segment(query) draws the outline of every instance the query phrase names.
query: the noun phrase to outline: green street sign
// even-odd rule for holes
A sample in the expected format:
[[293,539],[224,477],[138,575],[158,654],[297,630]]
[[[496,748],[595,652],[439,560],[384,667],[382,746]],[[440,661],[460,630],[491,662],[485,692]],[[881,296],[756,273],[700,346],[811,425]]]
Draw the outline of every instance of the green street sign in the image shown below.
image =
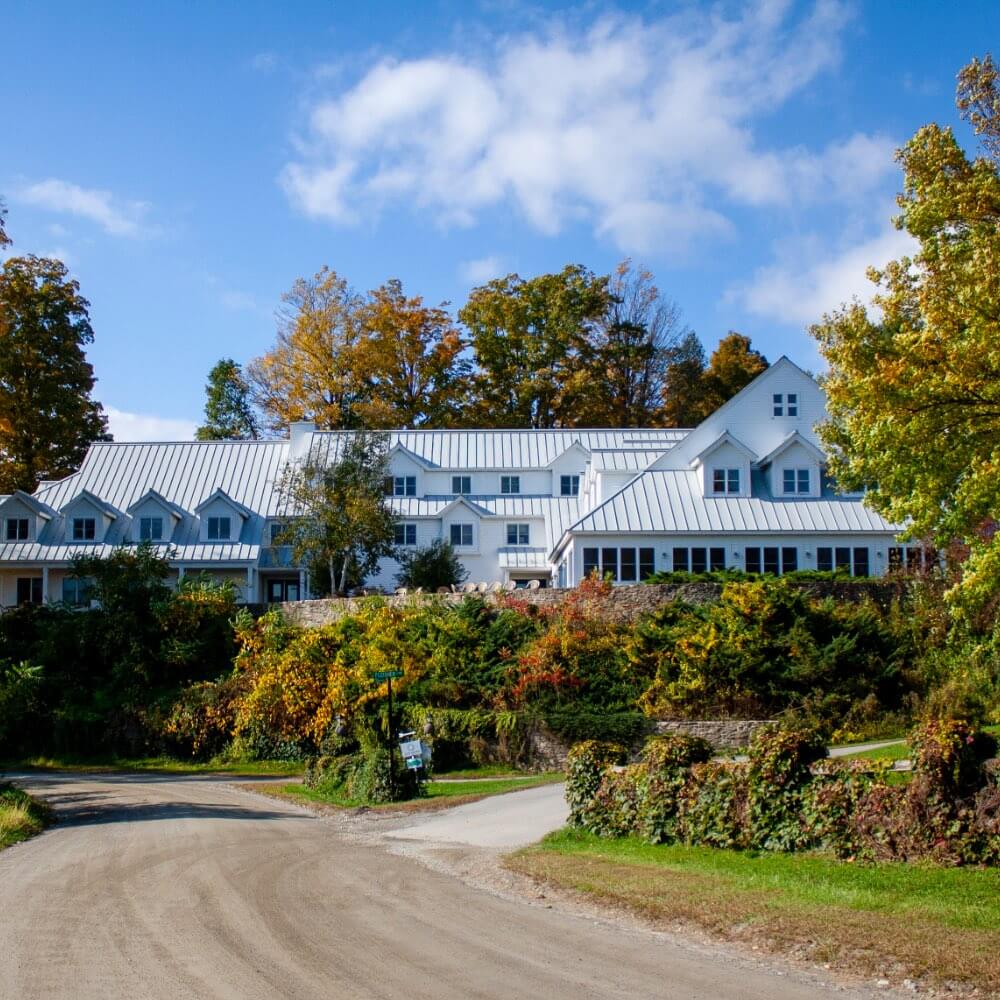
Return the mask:
[[398,679],[403,677],[404,673],[402,669],[392,669],[394,670],[376,671],[373,675],[373,679],[378,682],[382,682],[392,679]]

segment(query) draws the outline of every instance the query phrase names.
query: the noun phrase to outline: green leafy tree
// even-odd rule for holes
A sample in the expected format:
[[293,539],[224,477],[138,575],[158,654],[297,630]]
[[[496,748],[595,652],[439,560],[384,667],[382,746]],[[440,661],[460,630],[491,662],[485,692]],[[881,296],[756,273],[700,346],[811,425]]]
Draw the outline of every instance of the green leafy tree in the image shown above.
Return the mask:
[[400,586],[411,588],[422,588],[429,591],[462,583],[468,576],[468,572],[464,567],[450,544],[446,540],[435,539],[427,546],[410,551],[403,550],[396,556],[401,568],[396,580]]
[[579,265],[569,265],[560,272],[524,280],[514,273],[473,290],[458,317],[468,331],[478,370],[474,378],[475,403],[472,409],[473,422],[480,425],[537,428],[573,426],[581,412],[580,401],[588,395],[596,328],[607,313],[611,301],[607,276],[598,276]]
[[235,439],[240,440],[257,439],[259,435],[259,423],[250,398],[250,389],[239,364],[231,358],[222,359],[211,369],[206,386],[205,423],[196,430],[197,440]]
[[27,256],[7,259],[0,271],[0,490],[7,492],[18,488],[32,492],[40,480],[62,478],[78,468],[91,441],[107,438],[107,423],[101,405],[90,397],[95,383],[92,366],[86,360],[83,348],[94,340],[86,300],[80,296],[78,283],[68,278],[65,266],[56,260]]
[[663,425],[671,427],[694,427],[710,412],[707,405],[704,377],[706,365],[706,358],[703,346],[694,332],[689,332],[668,353],[668,361],[662,389],[662,404],[660,419]]
[[340,454],[333,463],[311,459],[289,468],[279,484],[279,492],[287,521],[275,543],[290,546],[293,559],[303,565],[322,564],[328,570],[332,590],[344,594],[352,582],[362,582],[366,576],[377,570],[379,559],[393,553],[394,516],[387,503],[384,484],[388,468],[388,437],[383,433],[359,431],[344,438]]
[[959,106],[993,155],[969,160],[950,129],[931,124],[921,128],[896,155],[905,173],[896,225],[914,238],[915,254],[868,273],[877,286],[878,316],[872,316],[857,302],[837,310],[811,329],[830,368],[825,382],[830,420],[822,432],[833,457],[832,470],[844,488],[868,488],[867,503],[895,523],[909,522],[912,537],[935,539],[942,548],[953,542],[969,546],[962,579],[951,595],[976,605],[994,598],[1000,588],[1000,534],[994,530],[1000,505],[1000,261],[1000,177],[996,155],[996,138],[1000,133],[1000,107],[993,64],[989,59],[968,64],[959,78]]
[[768,367],[767,359],[752,347],[750,338],[731,330],[719,343],[709,359],[708,365],[703,377],[704,385],[704,404],[707,408],[706,416],[734,396]]

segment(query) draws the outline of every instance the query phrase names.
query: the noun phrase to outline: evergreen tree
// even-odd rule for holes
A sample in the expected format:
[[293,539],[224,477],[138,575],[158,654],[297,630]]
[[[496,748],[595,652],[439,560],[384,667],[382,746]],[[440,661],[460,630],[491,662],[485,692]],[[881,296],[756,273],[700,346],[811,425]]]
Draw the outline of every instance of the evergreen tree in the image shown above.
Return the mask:
[[197,440],[235,439],[240,440],[257,439],[259,435],[259,425],[250,398],[250,391],[239,364],[232,359],[227,358],[221,360],[211,369],[206,386],[205,423],[196,430]]
[[26,256],[7,259],[0,270],[0,491],[34,490],[40,480],[62,478],[79,468],[90,442],[108,437],[106,417],[100,404],[90,397],[95,383],[92,366],[86,360],[83,348],[94,340],[86,300],[80,296],[78,283],[68,278],[65,266],[57,260]]

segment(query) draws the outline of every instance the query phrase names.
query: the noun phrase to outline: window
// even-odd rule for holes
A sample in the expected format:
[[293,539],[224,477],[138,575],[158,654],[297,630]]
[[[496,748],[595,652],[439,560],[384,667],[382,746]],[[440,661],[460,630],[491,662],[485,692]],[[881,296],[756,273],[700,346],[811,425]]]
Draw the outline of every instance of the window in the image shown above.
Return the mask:
[[505,475],[500,478],[501,486],[501,494],[518,494],[521,492],[520,485],[520,477],[517,475]]
[[16,597],[18,605],[27,604],[41,604],[43,600],[42,585],[42,581],[41,577],[33,578],[22,578],[17,578],[16,585]]
[[530,528],[528,524],[507,524],[507,545],[530,545]]
[[888,551],[888,564],[890,570],[900,570],[903,565],[903,559],[904,551],[903,547],[890,547]]
[[869,562],[869,551],[867,547],[856,547],[853,551],[853,575],[857,577],[866,577],[870,575]]
[[163,521],[162,517],[141,517],[139,525],[139,537],[141,541],[157,541],[162,539],[163,535]]
[[674,572],[684,572],[689,571],[690,567],[689,560],[689,552],[687,548],[674,548],[672,554],[672,567]]
[[452,477],[452,493],[459,495],[466,495],[471,494],[471,476],[465,475],[456,475]]
[[833,568],[833,550],[829,547],[819,547],[817,550],[817,570],[824,572],[830,572]]
[[639,565],[640,579],[643,580],[655,574],[655,550],[651,547],[639,548]]
[[560,478],[560,495],[565,496],[579,496],[580,479],[579,475],[562,475]]
[[450,526],[450,541],[452,546],[459,547],[468,547],[473,545],[473,525],[469,523],[457,523]]
[[612,580],[618,580],[618,549],[609,547],[601,549],[601,572],[603,576],[611,575]]
[[620,555],[620,580],[624,582],[636,581],[637,575],[636,550],[631,548],[622,548]]
[[63,580],[62,591],[62,599],[64,603],[76,607],[84,607],[89,606],[93,587],[92,580],[85,578],[78,578],[68,577]]
[[794,547],[767,547],[763,548],[752,546],[746,548],[744,552],[744,566],[747,573],[757,574],[764,573],[774,575],[793,572],[798,569],[798,550]]
[[844,569],[850,571],[851,563],[851,552],[850,548],[844,547],[837,547],[834,552],[835,558],[835,567],[837,570]]
[[721,494],[724,493],[740,493],[740,471],[737,467],[727,469],[713,469],[713,492]]
[[586,578],[599,569],[599,550],[596,548],[583,548],[583,577]]
[[393,495],[398,496],[416,496],[416,476],[397,476],[393,478]]
[[714,547],[709,550],[709,567],[711,571],[721,571],[725,569],[725,550],[721,547]]
[[691,548],[691,573],[703,573],[707,571],[707,550],[704,548]]
[[773,575],[779,575],[780,570],[779,557],[779,549],[776,547],[765,547],[763,550],[763,573]]
[[290,544],[286,541],[283,541],[283,537],[289,526],[280,522],[272,522],[269,527],[271,545]]
[[773,416],[778,417],[786,415],[790,417],[797,417],[798,411],[797,393],[789,393],[785,395],[778,393],[772,395],[773,407]]
[[231,537],[231,519],[227,516],[208,517],[207,536],[208,540],[214,541],[229,540]]
[[416,546],[416,523],[396,523],[394,526],[394,541],[397,546]]
[[90,541],[95,539],[96,535],[96,518],[77,517],[72,520],[72,539],[75,541]]
[[29,535],[29,518],[8,518],[6,521],[6,541],[23,541],[28,539]]
[[783,490],[784,494],[808,494],[810,491],[810,471],[808,468],[802,469],[791,469],[787,468],[783,470]]

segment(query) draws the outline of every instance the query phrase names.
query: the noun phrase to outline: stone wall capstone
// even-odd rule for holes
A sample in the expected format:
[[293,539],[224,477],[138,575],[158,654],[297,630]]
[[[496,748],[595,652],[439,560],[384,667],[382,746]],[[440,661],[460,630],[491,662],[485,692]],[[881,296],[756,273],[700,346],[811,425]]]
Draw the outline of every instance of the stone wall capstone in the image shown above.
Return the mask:
[[748,746],[756,730],[765,725],[769,724],[769,720],[733,720],[657,720],[654,724],[655,735],[664,735],[670,733],[678,733],[704,739],[717,749],[728,748],[742,748]]

